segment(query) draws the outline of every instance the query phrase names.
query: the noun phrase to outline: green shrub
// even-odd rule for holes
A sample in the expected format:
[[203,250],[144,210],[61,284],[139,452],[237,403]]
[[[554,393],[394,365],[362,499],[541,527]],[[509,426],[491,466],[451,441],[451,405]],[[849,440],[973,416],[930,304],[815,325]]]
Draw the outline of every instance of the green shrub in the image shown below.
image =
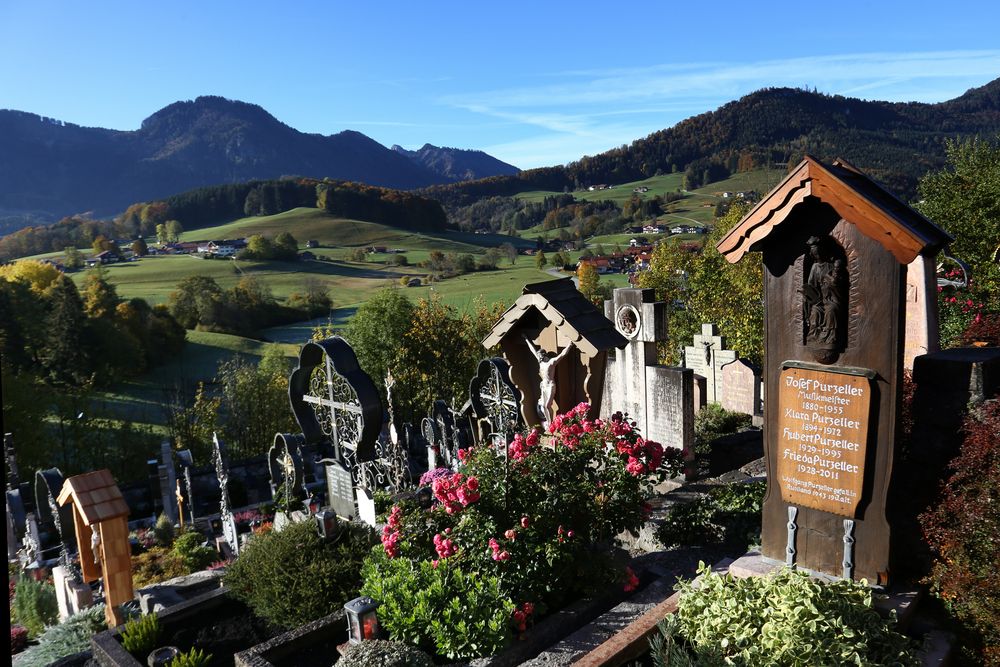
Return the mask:
[[48,627],[39,637],[37,645],[31,646],[17,656],[17,667],[45,667],[62,658],[88,649],[93,635],[106,629],[104,605],[96,605],[66,619],[62,623]]
[[46,582],[37,581],[28,577],[21,577],[16,582],[12,611],[13,619],[28,630],[29,636],[33,638],[41,634],[45,627],[54,624],[58,618],[58,606],[54,586]]
[[155,612],[129,621],[125,625],[121,635],[122,644],[127,651],[143,658],[157,646],[161,630],[158,618]]
[[291,628],[325,616],[357,595],[360,584],[361,563],[376,541],[374,532],[366,526],[355,524],[346,525],[334,541],[324,541],[318,534],[315,521],[291,524],[279,532],[274,531],[252,538],[235,562],[228,566],[224,579],[230,594],[248,604],[258,616],[277,626]]
[[498,577],[473,572],[467,573],[444,558],[435,565],[426,560],[414,563],[402,558],[389,559],[381,547],[376,547],[366,562],[362,573],[365,583],[361,593],[381,602],[378,612],[381,625],[397,640],[421,648],[452,660],[495,654],[502,649],[510,637],[509,620],[514,611],[514,604],[503,594]]
[[700,497],[692,502],[673,506],[661,523],[656,536],[666,548],[721,543],[732,545],[735,550],[744,550],[748,547],[759,543],[761,527],[761,508],[766,489],[766,481],[732,483],[712,489],[708,495]]
[[697,665],[919,665],[914,641],[893,630],[895,619],[884,620],[872,607],[872,593],[866,584],[842,580],[824,584],[799,571],[783,569],[767,577],[736,578],[715,574],[701,563],[698,582],[682,581],[676,587],[680,592],[677,613],[668,617],[662,626],[660,637],[652,642],[653,663],[660,665],[689,665],[677,654],[683,648]]
[[191,570],[187,567],[182,557],[171,550],[161,547],[152,547],[148,551],[132,558],[132,569],[133,587],[137,589],[181,576],[190,574]]
[[434,663],[426,653],[416,648],[400,642],[384,640],[368,640],[349,645],[338,664],[342,667],[433,667]]
[[183,533],[175,539],[172,550],[174,554],[182,560],[186,568],[191,572],[196,572],[204,569],[213,562],[218,560],[218,554],[213,548],[203,545],[204,538],[201,534],[195,531]]
[[720,543],[726,533],[724,527],[714,522],[717,509],[709,496],[702,496],[690,502],[673,505],[661,522],[656,536],[666,549],[672,549],[685,546]]
[[615,538],[624,531],[638,532],[652,508],[645,502],[657,481],[681,474],[683,453],[642,438],[632,421],[618,412],[605,422],[592,422],[586,417],[591,407],[583,402],[566,413],[555,416],[548,428],[552,438],[544,443],[537,431],[515,434],[505,454],[489,446],[458,450],[459,471],[437,470],[424,476],[421,483],[430,484],[434,502],[425,508],[413,499],[403,499],[391,509],[381,536],[382,550],[376,549],[365,563],[363,593],[381,601],[380,616],[391,637],[452,659],[489,656],[544,615],[582,596],[623,584],[626,591],[633,590],[639,581],[622,563],[616,563]]
[[200,649],[193,648],[186,652],[181,653],[168,664],[168,667],[206,667],[212,662],[213,654],[206,654]]
[[157,543],[163,547],[169,547],[172,543],[175,535],[174,522],[165,514],[161,514],[157,520],[153,530]]
[[715,439],[744,430],[752,424],[752,416],[726,410],[716,403],[709,403],[699,411],[695,417],[695,449],[698,454],[709,454],[711,444]]

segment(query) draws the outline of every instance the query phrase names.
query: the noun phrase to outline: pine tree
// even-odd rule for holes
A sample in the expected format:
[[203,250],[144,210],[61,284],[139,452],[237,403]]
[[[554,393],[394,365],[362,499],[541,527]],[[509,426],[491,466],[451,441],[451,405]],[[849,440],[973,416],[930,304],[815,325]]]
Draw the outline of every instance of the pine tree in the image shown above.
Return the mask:
[[87,351],[84,346],[86,322],[82,301],[75,285],[70,279],[63,277],[52,287],[50,308],[46,321],[45,345],[41,352],[42,364],[52,381],[69,384],[83,384],[87,378]]

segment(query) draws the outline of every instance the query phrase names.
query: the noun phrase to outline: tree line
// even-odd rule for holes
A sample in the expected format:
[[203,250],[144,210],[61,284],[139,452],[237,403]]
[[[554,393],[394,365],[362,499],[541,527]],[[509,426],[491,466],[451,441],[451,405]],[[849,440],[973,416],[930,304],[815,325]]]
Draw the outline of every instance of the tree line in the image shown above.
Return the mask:
[[48,263],[26,260],[0,267],[0,366],[5,430],[15,434],[19,462],[27,471],[56,465],[67,475],[107,466],[120,479],[130,479],[143,473],[145,462],[156,443],[152,432],[129,421],[93,416],[94,390],[140,374],[180,353],[185,341],[185,331],[164,306],[151,306],[141,299],[122,299],[100,270],[88,272],[79,289],[73,281]]
[[439,203],[412,193],[342,181],[295,178],[208,186],[172,196],[162,201],[137,203],[112,220],[94,220],[85,216],[69,216],[52,225],[27,227],[0,238],[0,262],[42,253],[63,251],[68,247],[90,247],[99,235],[111,239],[130,239],[155,236],[161,241],[176,241],[181,230],[193,230],[248,216],[272,215],[299,207],[316,207],[335,215],[418,231],[441,231],[448,227],[447,216]]

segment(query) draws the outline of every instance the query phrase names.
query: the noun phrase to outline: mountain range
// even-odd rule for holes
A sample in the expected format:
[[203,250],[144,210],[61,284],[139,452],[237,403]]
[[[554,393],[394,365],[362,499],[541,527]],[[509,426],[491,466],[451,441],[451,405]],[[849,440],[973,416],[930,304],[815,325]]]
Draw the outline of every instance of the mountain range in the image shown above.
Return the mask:
[[398,189],[412,189],[469,178],[518,173],[517,169],[482,152],[425,146],[418,151],[390,150],[363,134],[350,130],[327,136],[300,132],[276,119],[258,105],[211,96],[171,104],[145,119],[137,131],[123,131],[84,127],[16,110],[0,110],[0,215],[26,212],[44,220],[91,210],[100,216],[118,213],[134,202],[150,201],[202,186],[295,175],[360,182]]
[[756,91],[717,109],[693,117],[624,146],[562,166],[526,170],[517,175],[432,187],[424,192],[450,207],[467,205],[483,197],[509,195],[528,190],[560,190],[601,183],[622,183],[681,170],[703,183],[703,171],[714,171],[718,176],[763,166],[794,166],[808,153],[825,160],[844,158],[871,175],[905,200],[915,197],[920,177],[945,165],[947,141],[977,135],[993,141],[1000,137],[1000,78],[949,101],[934,104],[869,101],[793,88],[772,88]]
[[20,111],[0,110],[0,234],[37,221],[85,211],[113,215],[135,202],[150,201],[202,186],[293,176],[341,179],[400,189],[416,189],[450,207],[466,205],[482,198],[540,189],[560,191],[598,183],[620,183],[681,170],[696,183],[756,167],[794,165],[807,153],[823,159],[846,158],[904,198],[914,198],[920,177],[944,165],[948,140],[978,135],[993,140],[1000,136],[1000,83],[998,79],[951,100],[934,104],[869,101],[791,88],[772,88],[760,90],[621,147],[565,165],[521,171],[482,152],[424,146],[416,151],[385,147],[359,132],[347,131],[328,136],[302,133],[282,123],[257,105],[212,96],[174,103],[151,115],[135,132],[87,128]]

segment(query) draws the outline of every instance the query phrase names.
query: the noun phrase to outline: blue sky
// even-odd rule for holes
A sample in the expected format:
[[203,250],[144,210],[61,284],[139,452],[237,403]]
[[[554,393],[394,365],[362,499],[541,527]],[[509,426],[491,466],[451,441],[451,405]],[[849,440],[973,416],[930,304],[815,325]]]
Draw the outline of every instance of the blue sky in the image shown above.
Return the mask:
[[20,109],[82,125],[128,130],[168,103],[212,93],[259,104],[283,122],[302,131],[329,134],[353,128],[384,144],[416,148],[425,143],[483,150],[523,168],[563,163],[623,144],[766,86],[799,86],[868,99],[938,102],[1000,77],[1000,2],[783,2],[508,2],[269,2],[217,0],[155,2],[0,0],[0,108]]

